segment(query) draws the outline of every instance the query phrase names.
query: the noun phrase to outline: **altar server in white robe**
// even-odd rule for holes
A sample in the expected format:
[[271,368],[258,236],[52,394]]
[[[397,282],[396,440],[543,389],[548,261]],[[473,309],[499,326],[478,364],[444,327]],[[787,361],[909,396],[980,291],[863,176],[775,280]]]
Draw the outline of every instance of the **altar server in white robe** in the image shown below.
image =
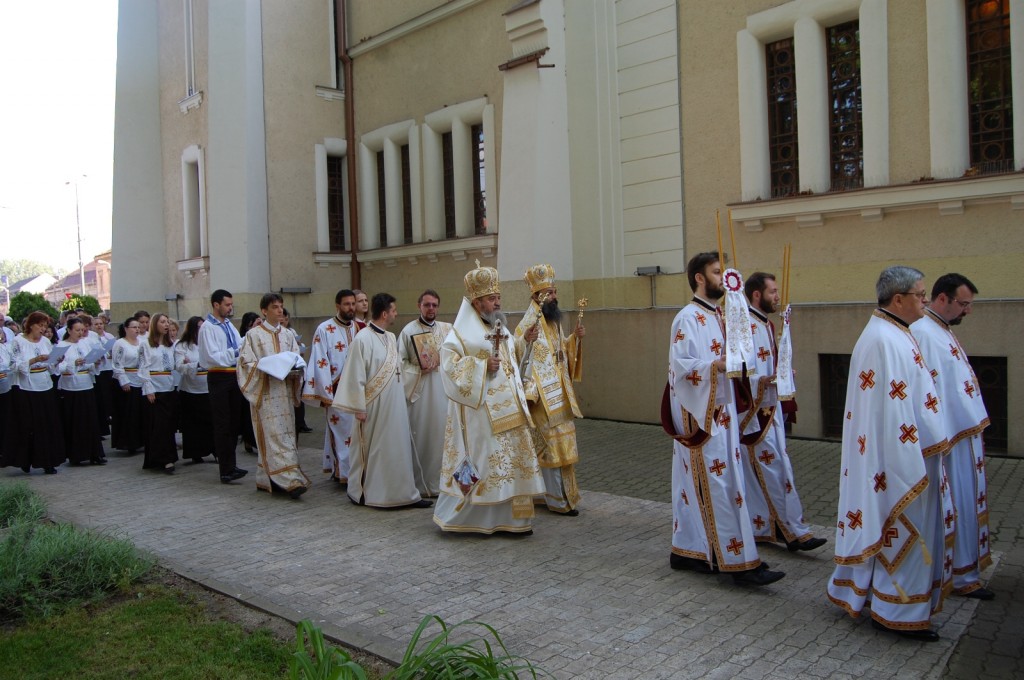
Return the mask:
[[898,265],[884,270],[875,286],[879,305],[855,345],[851,359],[843,430],[835,566],[827,586],[828,598],[856,618],[870,601],[872,624],[877,628],[920,641],[937,641],[939,635],[930,628],[930,616],[941,609],[942,599],[952,585],[952,548],[955,523],[942,458],[948,447],[945,417],[931,373],[908,326],[923,316],[926,295],[920,270]]
[[299,403],[300,385],[303,375],[300,369],[292,370],[281,380],[258,367],[260,360],[285,353],[293,365],[301,359],[295,335],[281,324],[284,314],[283,300],[279,294],[269,293],[262,297],[260,306],[264,319],[246,333],[238,356],[237,377],[241,392],[250,405],[251,416],[258,449],[256,488],[269,492],[280,491],[286,493],[293,499],[298,499],[312,484],[299,465],[295,427],[294,406]]
[[421,465],[414,468],[416,485],[423,497],[437,497],[443,451],[448,399],[444,391],[443,380],[438,370],[440,366],[439,350],[453,325],[436,319],[441,297],[433,290],[426,290],[418,299],[419,316],[404,327],[398,339],[399,353],[402,361],[403,383],[407,399],[411,430],[417,458]]
[[672,323],[668,377],[662,416],[663,425],[675,438],[672,471],[673,528],[670,566],[674,569],[687,569],[706,574],[720,571],[730,573],[736,583],[761,586],[776,582],[786,575],[780,571],[771,571],[759,558],[750,517],[743,506],[745,490],[741,458],[740,427],[733,381],[726,377],[726,343],[722,312],[715,302],[724,296],[722,267],[717,252],[696,254],[687,264],[687,276],[694,298],[677,315]]
[[536,338],[536,328],[520,339],[510,333],[500,308],[500,293],[498,271],[478,266],[464,277],[466,293],[453,326],[441,349],[441,371],[449,400],[444,453],[440,479],[440,491],[433,519],[444,531],[495,534],[530,535],[534,513],[533,497],[545,490],[530,430],[533,425],[518,368],[528,341]]
[[911,325],[911,330],[934,377],[951,447],[945,461],[956,517],[956,530],[953,558],[953,586],[956,593],[970,598],[992,600],[996,594],[980,584],[980,571],[992,563],[988,519],[987,483],[982,432],[990,423],[980,390],[980,385],[963,348],[952,329],[971,313],[974,297],[978,291],[974,284],[961,274],[952,273],[941,276],[933,286],[931,300],[924,317]]
[[[791,462],[786,447],[784,406],[787,402],[780,401],[776,381],[778,354],[774,326],[768,316],[777,312],[780,298],[774,274],[755,272],[745,280],[744,290],[749,306],[754,352],[750,359],[754,375],[750,379],[751,404],[747,414],[741,417],[741,430],[747,422],[756,418],[759,424],[758,431],[742,437],[745,469],[746,504],[753,525],[755,538],[759,542],[783,541],[790,551],[810,551],[826,544],[826,539],[813,536],[810,526],[805,522]],[[796,407],[791,394],[788,403]]]
[[347,493],[352,503],[378,508],[414,507],[419,508],[432,507],[432,502],[422,498],[414,482],[415,461],[396,338],[387,330],[393,323],[397,315],[394,297],[387,293],[377,293],[371,301],[372,322],[356,335],[334,395],[333,408],[355,415],[356,422],[352,439]]
[[331,408],[337,384],[345,366],[349,351],[357,333],[366,325],[355,319],[355,293],[347,288],[338,292],[335,299],[336,315],[320,324],[314,334],[310,356],[306,369],[302,398],[307,401],[317,403],[325,409],[326,419],[323,460],[323,471],[331,474],[332,479],[341,484],[348,483],[351,437],[355,420],[352,414]]
[[579,459],[576,437],[575,418],[583,418],[572,383],[582,379],[582,345],[585,329],[580,322],[567,337],[561,326],[562,311],[559,307],[553,266],[539,263],[527,269],[524,277],[531,290],[531,302],[516,329],[516,336],[522,336],[535,325],[538,331],[536,340],[527,345],[530,358],[522,364],[526,367],[524,378],[531,415],[535,422],[534,442],[545,483],[544,503],[552,513],[577,517],[580,497],[575,474],[575,465]]

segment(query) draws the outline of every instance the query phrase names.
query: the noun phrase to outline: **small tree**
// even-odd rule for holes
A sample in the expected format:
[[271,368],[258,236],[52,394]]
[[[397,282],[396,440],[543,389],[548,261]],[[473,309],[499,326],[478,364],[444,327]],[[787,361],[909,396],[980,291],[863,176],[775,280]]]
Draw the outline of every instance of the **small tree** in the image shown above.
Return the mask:
[[102,310],[96,298],[88,295],[73,295],[61,304],[59,312],[72,311],[76,309],[84,309],[87,314],[94,317],[100,314]]
[[54,308],[41,294],[24,292],[19,292],[11,298],[9,309],[7,316],[13,319],[20,325],[29,314],[35,311],[41,311],[55,319],[59,317],[59,313]]

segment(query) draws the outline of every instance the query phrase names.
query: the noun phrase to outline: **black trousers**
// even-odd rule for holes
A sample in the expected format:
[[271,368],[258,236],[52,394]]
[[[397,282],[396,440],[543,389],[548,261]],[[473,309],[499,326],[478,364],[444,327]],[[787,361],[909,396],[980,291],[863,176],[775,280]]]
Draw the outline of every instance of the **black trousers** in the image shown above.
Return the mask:
[[244,399],[239,388],[235,372],[218,372],[210,371],[207,378],[213,430],[214,448],[218,460],[221,477],[230,474],[236,467],[236,447],[240,432],[240,416]]

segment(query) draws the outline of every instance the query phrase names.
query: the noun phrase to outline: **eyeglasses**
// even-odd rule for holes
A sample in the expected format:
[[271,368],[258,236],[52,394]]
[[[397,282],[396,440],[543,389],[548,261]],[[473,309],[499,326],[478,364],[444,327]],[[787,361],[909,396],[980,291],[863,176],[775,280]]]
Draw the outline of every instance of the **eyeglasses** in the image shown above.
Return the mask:
[[962,301],[957,299],[953,299],[952,302],[959,304],[961,308],[965,309],[973,305],[973,301]]
[[923,301],[927,299],[927,293],[924,291],[907,291],[900,294],[907,295],[912,295],[916,296]]

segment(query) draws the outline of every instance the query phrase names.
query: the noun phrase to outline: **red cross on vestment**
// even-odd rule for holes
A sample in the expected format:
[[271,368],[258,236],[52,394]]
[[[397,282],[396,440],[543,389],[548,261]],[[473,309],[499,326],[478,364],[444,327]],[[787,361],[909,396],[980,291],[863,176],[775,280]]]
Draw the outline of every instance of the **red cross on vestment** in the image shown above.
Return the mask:
[[325,386],[325,391],[329,394],[333,395],[335,392],[335,388],[333,384],[332,384]]
[[976,466],[975,464],[976,469],[980,472],[984,467],[984,460],[980,458],[976,461]]
[[351,436],[344,441],[344,445],[346,446],[350,446],[351,442]]
[[332,376],[338,369],[333,365],[330,366],[330,372]]
[[319,336],[315,336],[314,339],[314,343],[319,343],[320,341],[320,340]]
[[875,387],[874,377],[875,373],[872,369],[866,372],[862,371],[859,375],[861,381],[860,385],[860,389],[864,390]]
[[752,521],[758,530],[762,529],[766,523],[764,519],[760,515],[756,515]]
[[866,435],[859,435],[857,439],[859,446],[859,453],[863,455],[865,453],[866,445]]
[[938,411],[937,407],[939,403],[937,398],[932,395],[931,393],[927,393],[927,398],[925,403],[925,407],[932,410],[936,414]]
[[975,390],[974,386],[972,385],[970,381],[964,380],[964,391],[969,397],[973,399],[973,394]]
[[900,427],[902,433],[899,438],[902,443],[917,443],[918,441],[916,426],[912,425],[901,424]]
[[977,503],[979,507],[983,507],[985,505],[986,497],[987,499],[986,495],[983,491],[978,497],[978,499]]
[[775,458],[774,454],[767,450],[763,450],[759,458],[765,465],[770,465]]
[[315,386],[315,379],[310,379],[308,382],[308,383],[311,388]]
[[743,541],[737,541],[737,537],[732,537],[729,544],[726,546],[728,551],[733,553],[735,555],[739,555],[744,545]]
[[337,327],[332,324],[327,324],[326,329],[329,334],[333,334],[335,332],[336,328]]
[[717,339],[714,339],[710,346],[711,351],[717,356],[719,356],[722,348],[721,342],[720,344]]
[[886,481],[886,473],[883,471],[874,475],[874,490],[877,494],[877,492],[886,490],[887,486]]
[[681,330],[677,330],[673,340],[673,344],[676,342],[681,341],[685,339],[685,335]]
[[951,557],[947,555],[945,559],[943,564],[944,568],[944,571],[948,571],[952,569],[953,562]]
[[697,387],[702,380],[702,376],[698,374],[697,370],[693,369],[689,375],[685,376],[685,380],[689,381],[693,385],[691,386]]
[[710,471],[714,472],[717,476],[721,476],[723,471],[728,466],[723,462],[716,458],[713,463],[709,468]]
[[758,359],[762,361],[766,361],[771,355],[770,351],[763,347],[759,347],[757,354]]
[[689,505],[689,503],[687,495],[684,489],[682,492],[681,490],[681,499],[683,500],[684,504]]
[[955,517],[952,511],[947,511],[946,515],[944,518],[944,522],[947,529],[952,528],[952,524],[955,518]]
[[723,427],[728,428],[731,422],[731,416],[724,410],[720,412],[718,420],[719,424]]
[[318,367],[323,368],[327,366],[327,360],[323,358],[320,358],[317,363]]
[[706,317],[702,314],[699,312],[695,313],[695,317],[697,321],[702,327],[706,325]]
[[885,530],[883,537],[883,545],[886,547],[892,547],[892,540],[899,538],[899,530],[895,527],[890,527]]
[[851,530],[855,530],[861,527],[863,523],[862,518],[862,511],[859,509],[855,511],[848,511],[846,515],[849,522],[849,527]]
[[979,540],[979,543],[982,548],[984,548],[988,542],[988,538],[987,533],[983,532]]
[[959,348],[950,343],[949,348],[950,346],[950,352],[952,356],[959,360],[960,356]]
[[913,355],[914,361],[918,366],[922,368],[924,367],[922,355],[916,350],[913,350]]
[[736,498],[734,499],[737,506],[741,508],[742,508],[743,504],[743,500],[742,496],[738,491]]
[[339,341],[335,343],[334,348],[335,350],[340,352],[340,351],[344,350],[345,345]]
[[905,390],[907,386],[905,382],[901,381],[897,383],[894,379],[890,384],[891,388],[892,388],[889,394],[890,398],[895,399],[905,400],[906,396]]
[[755,323],[751,323],[751,330],[752,334],[757,332],[757,326]]
[[793,492],[792,491],[793,489],[792,484],[788,479],[785,484],[786,493],[788,494]]
[[336,414],[331,414],[330,419],[331,423],[336,425],[340,420],[340,417]]

